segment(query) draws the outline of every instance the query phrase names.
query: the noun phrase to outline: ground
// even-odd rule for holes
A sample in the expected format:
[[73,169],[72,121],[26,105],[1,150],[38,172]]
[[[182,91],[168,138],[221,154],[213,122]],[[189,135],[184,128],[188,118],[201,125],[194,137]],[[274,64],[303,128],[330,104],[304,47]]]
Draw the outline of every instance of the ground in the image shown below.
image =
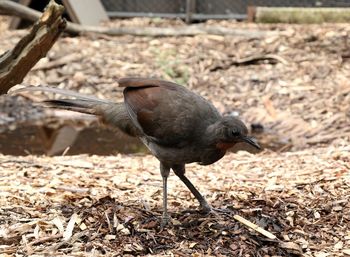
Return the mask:
[[[209,21],[206,25],[222,26],[252,31],[252,36],[222,36],[204,35],[192,37],[169,37],[159,38],[126,36],[116,37],[99,36],[61,37],[50,52],[26,77],[24,84],[45,84],[72,89],[104,98],[121,100],[121,90],[117,86],[116,79],[125,76],[156,76],[183,84],[212,101],[222,113],[238,114],[247,124],[263,126],[263,132],[253,131],[265,148],[261,153],[251,154],[243,151],[227,154],[221,161],[209,166],[189,165],[187,171],[188,176],[218,211],[207,216],[187,211],[197,209],[197,203],[188,191],[174,175],[170,178],[169,207],[173,223],[162,229],[158,226],[161,213],[161,181],[157,159],[145,154],[96,156],[84,155],[51,157],[30,155],[24,156],[0,155],[0,253],[4,256],[50,255],[89,256],[147,255],[170,256],[311,256],[317,257],[350,255],[350,196],[349,154],[350,70],[348,41],[350,30],[347,25],[259,25],[225,21],[217,22]],[[155,19],[133,19],[111,22],[110,26],[148,25],[153,26],[182,26],[182,21],[166,21]],[[0,52],[10,49],[26,31],[8,31],[1,25]],[[235,215],[243,217],[276,236],[271,239],[236,220]],[[0,118],[0,130],[4,131],[7,120],[11,120],[11,130],[16,112],[4,112]],[[43,95],[23,94],[29,101],[43,99]],[[256,31],[266,33],[256,37]]]
[[[350,148],[345,141],[328,147],[302,151],[281,153],[266,151],[258,155],[241,152],[227,155],[222,161],[210,166],[188,165],[187,174],[214,207],[223,210],[207,216],[185,212],[198,206],[189,192],[174,175],[169,180],[169,207],[173,224],[161,230],[159,224],[161,213],[161,180],[156,159],[148,155],[89,156],[85,155],[65,157],[26,157],[0,156],[0,162],[3,169],[1,183],[2,194],[0,211],[1,227],[1,250],[9,255],[16,253],[20,256],[34,254],[48,254],[78,256],[90,253],[95,256],[102,254],[109,256],[128,254],[133,255],[156,254],[160,256],[200,256],[204,255],[223,256],[302,256],[346,256],[350,249],[350,207],[348,199],[350,190],[349,161]],[[247,228],[233,218],[236,213],[277,236],[276,240],[271,240],[258,233]]]

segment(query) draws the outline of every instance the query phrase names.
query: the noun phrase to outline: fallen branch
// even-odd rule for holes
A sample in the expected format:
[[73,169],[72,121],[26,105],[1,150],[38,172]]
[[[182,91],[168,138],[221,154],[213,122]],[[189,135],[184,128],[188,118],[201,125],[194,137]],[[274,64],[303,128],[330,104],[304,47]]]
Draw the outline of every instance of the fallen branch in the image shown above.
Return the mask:
[[301,7],[257,7],[252,10],[250,15],[250,19],[260,23],[292,23],[307,24],[314,23],[319,24],[327,22],[328,23],[345,23],[350,21],[350,8],[337,8],[331,7],[327,8],[313,7],[309,8]]
[[[33,26],[29,34],[22,38],[12,50],[6,52],[0,56],[0,95],[6,93],[9,89],[17,84],[21,83],[26,75],[30,70],[41,58],[45,56],[64,29],[66,24],[64,19],[61,17],[64,10],[63,6],[57,4],[52,0],[51,0],[49,4],[40,18]],[[0,1],[0,6],[8,2],[10,1]]]
[[216,65],[210,68],[211,72],[219,70],[225,70],[233,66],[253,65],[258,64],[263,61],[265,61],[271,64],[275,64],[279,62],[283,64],[288,64],[288,61],[281,57],[277,55],[271,54],[267,54],[263,55],[253,56],[236,60],[232,60],[226,63],[222,64]]
[[[270,31],[255,31],[243,29],[235,29],[213,26],[209,27],[200,25],[193,25],[181,27],[171,28],[147,27],[134,27],[112,28],[112,29],[103,27],[91,26],[85,26],[78,24],[67,22],[66,32],[75,35],[85,33],[105,34],[111,36],[129,35],[140,36],[190,36],[211,34],[216,35],[227,35],[242,36],[252,38],[264,37],[268,35],[276,35],[278,32]],[[0,1],[0,10],[12,15],[18,16],[29,21],[35,21],[41,16],[41,12],[34,10],[30,8],[8,0]]]
[[55,60],[45,63],[39,63],[35,66],[34,66],[32,70],[47,70],[63,66],[69,63],[80,60],[82,58],[80,54],[78,53],[72,53],[67,55],[66,55]]

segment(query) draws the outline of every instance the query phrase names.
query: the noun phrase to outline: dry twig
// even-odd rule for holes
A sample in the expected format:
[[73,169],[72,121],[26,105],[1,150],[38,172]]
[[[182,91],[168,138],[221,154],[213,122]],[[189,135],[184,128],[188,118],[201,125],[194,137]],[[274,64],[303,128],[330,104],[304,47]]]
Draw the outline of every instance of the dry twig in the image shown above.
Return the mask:
[[235,215],[232,217],[246,226],[265,236],[268,238],[273,240],[276,239],[276,236],[260,227],[257,225],[253,223],[238,215]]

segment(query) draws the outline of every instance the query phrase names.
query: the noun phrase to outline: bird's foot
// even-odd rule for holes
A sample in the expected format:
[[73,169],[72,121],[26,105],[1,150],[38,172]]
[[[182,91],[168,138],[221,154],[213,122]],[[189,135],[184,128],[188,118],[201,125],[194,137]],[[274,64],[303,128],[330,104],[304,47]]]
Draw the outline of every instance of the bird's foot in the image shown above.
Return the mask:
[[200,211],[199,209],[199,213],[204,215],[208,215],[212,214],[217,216],[221,214],[226,214],[230,213],[230,211],[226,209],[216,208],[212,207],[209,205],[202,205]]
[[170,216],[167,214],[163,214],[160,225],[161,230],[162,230],[169,224],[170,220]]
[[205,202],[206,203],[201,204],[200,207],[199,213],[206,215],[211,213],[213,210],[213,209],[209,204]]
[[226,208],[227,209],[219,208],[212,208],[212,212],[220,213],[229,214],[227,213],[232,213],[232,211],[230,211],[230,210]]

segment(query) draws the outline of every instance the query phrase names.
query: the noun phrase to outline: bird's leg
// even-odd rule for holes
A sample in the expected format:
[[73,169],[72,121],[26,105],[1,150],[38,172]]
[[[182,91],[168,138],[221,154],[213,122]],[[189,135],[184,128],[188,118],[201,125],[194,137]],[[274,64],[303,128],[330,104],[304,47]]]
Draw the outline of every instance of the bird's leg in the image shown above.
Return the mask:
[[174,172],[181,180],[187,187],[196,198],[199,202],[200,206],[202,210],[201,211],[206,214],[210,212],[211,212],[211,207],[207,202],[206,200],[201,194],[190,181],[185,175],[185,165],[174,165],[176,166],[172,166],[172,168]]
[[170,171],[170,167],[162,163],[160,163],[160,170],[163,182],[163,210],[162,221],[161,225],[162,227],[166,225],[167,224],[169,220],[169,216],[167,210],[167,179],[169,175]]

